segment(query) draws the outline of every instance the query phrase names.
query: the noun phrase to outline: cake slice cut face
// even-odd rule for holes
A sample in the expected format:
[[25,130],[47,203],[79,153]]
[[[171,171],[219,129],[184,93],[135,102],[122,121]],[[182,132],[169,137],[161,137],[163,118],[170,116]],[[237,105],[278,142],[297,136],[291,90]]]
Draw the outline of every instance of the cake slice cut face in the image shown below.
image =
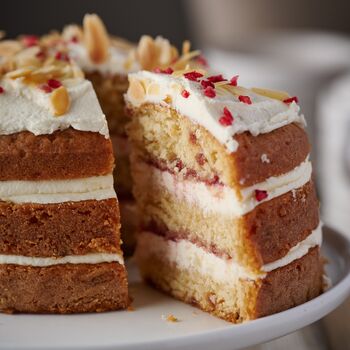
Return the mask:
[[129,305],[127,285],[127,277],[120,245],[120,218],[117,198],[113,186],[114,159],[106,121],[90,82],[81,77],[80,69],[66,63],[56,64],[50,58],[39,61],[33,61],[31,66],[19,66],[9,72],[5,66],[0,77],[0,286],[0,310],[4,312],[53,313],[70,313],[104,311],[125,308]]
[[131,119],[127,129],[132,146],[131,163],[135,195],[141,220],[137,243],[136,255],[143,277],[157,287],[179,299],[192,304],[232,322],[240,322],[278,312],[310,300],[322,292],[323,272],[319,249],[322,239],[318,203],[312,176],[312,167],[309,159],[310,147],[305,129],[305,121],[295,100],[285,93],[259,89],[247,89],[236,85],[236,77],[228,81],[220,75],[211,76],[205,71],[183,70],[169,74],[142,72],[129,74],[130,85],[126,96],[127,106]]

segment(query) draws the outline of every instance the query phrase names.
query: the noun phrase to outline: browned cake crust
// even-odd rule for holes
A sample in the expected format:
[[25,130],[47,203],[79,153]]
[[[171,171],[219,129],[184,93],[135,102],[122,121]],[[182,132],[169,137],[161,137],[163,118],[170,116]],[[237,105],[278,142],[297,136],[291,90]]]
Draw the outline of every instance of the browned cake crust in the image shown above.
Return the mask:
[[93,200],[74,202],[66,202],[58,204],[16,204],[4,202],[0,202],[0,254],[49,257],[54,256],[79,255],[96,252],[120,252],[120,221],[118,205],[116,199],[108,199],[99,201]]
[[256,302],[255,311],[252,318],[261,317],[276,313],[296,306],[314,298],[321,294],[323,290],[323,265],[318,246],[314,247],[303,257],[285,266],[272,271],[268,273],[266,278],[262,280]]
[[45,267],[35,267],[15,265],[0,265],[0,310],[9,313],[17,312],[28,313],[68,313],[91,312],[99,312],[126,308],[129,304],[125,266],[115,263],[102,263],[100,264],[68,264]]
[[290,191],[285,194],[271,200],[264,202],[243,217],[242,222],[245,243],[244,248],[249,255],[248,246],[252,247],[252,253],[257,256],[259,265],[270,263],[284,256],[291,248],[304,239],[310,234],[312,230],[316,229],[319,223],[319,205],[313,181],[310,181],[301,188],[294,192]]
[[[158,105],[146,104],[138,108],[132,108],[128,105],[128,112],[131,117],[131,122],[126,126],[133,148],[133,161],[141,160],[172,170],[176,167],[188,175],[208,182],[219,181],[234,188],[247,187],[265,180],[271,176],[277,176],[289,172],[302,163],[310,152],[310,146],[305,130],[297,124],[290,124],[267,133],[254,136],[247,132],[234,136],[239,144],[237,151],[230,154],[221,143],[203,127],[192,122],[172,109]],[[270,162],[262,162],[262,155],[266,155]]]
[[187,270],[182,270],[167,261],[165,257],[151,255],[138,261],[143,278],[154,286],[178,299],[198,307],[219,317],[234,323],[238,323],[283,311],[311,300],[322,293],[323,283],[323,266],[320,258],[319,247],[309,249],[309,253],[287,265],[268,273],[266,277],[255,281],[245,280],[229,285],[222,283],[218,283],[209,276],[205,278],[196,272]]
[[36,136],[29,132],[22,132],[9,135],[0,135],[0,181],[11,180],[41,180],[70,179],[110,174],[113,170],[114,160],[111,141],[98,133],[80,131],[70,128],[63,131],[57,131],[49,135],[40,135]]

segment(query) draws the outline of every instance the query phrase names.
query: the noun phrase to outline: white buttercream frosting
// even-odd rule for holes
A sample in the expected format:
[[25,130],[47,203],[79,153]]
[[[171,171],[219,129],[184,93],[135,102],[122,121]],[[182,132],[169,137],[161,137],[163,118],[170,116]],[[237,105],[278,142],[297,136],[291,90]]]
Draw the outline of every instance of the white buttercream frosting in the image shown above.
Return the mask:
[[109,74],[113,75],[118,74],[126,75],[130,72],[134,72],[140,70],[140,66],[136,60],[130,60],[130,50],[124,50],[111,46],[109,48],[109,54],[107,59],[105,62],[97,64],[92,61],[85,46],[81,43],[77,42],[77,43],[72,42],[67,45],[70,58],[72,58],[78,66],[86,72],[92,72],[97,71],[104,75]]
[[92,254],[80,255],[73,255],[56,258],[57,257],[33,257],[14,255],[0,255],[0,264],[12,264],[26,266],[40,267],[44,267],[63,264],[94,264],[116,262],[124,266],[123,256],[121,254],[109,253],[90,253]]
[[[310,161],[307,159],[302,163],[291,171],[282,175],[268,178],[263,182],[241,189],[239,196],[235,190],[228,186],[219,184],[207,184],[200,181],[188,179],[184,179],[179,176],[166,171],[159,170],[158,168],[139,162],[134,165],[136,171],[142,174],[139,181],[144,181],[143,185],[146,189],[148,183],[153,182],[162,187],[181,201],[185,201],[190,204],[194,204],[198,206],[205,212],[210,212],[237,217],[245,214],[251,211],[259,204],[301,187],[311,180],[312,166]],[[258,202],[255,196],[255,190],[262,190],[267,191],[268,197]]]
[[86,131],[97,132],[108,138],[109,134],[106,120],[99,104],[91,82],[81,78],[69,79],[62,81],[63,85],[67,88],[69,96],[71,101],[71,105],[66,114],[59,116],[54,116],[52,105],[50,98],[51,94],[41,90],[36,86],[29,85],[23,83],[23,78],[13,79],[4,78],[0,80],[0,85],[4,88],[5,92],[0,95],[0,135],[6,135],[24,131],[29,131],[36,135],[48,134],[71,127],[77,130]]
[[310,248],[321,245],[322,239],[322,230],[321,225],[312,232],[305,240],[299,243],[288,252],[284,257],[266,265],[262,266],[260,273],[254,273],[242,266],[232,259],[223,258],[205,250],[187,240],[182,239],[177,241],[168,240],[163,237],[147,231],[140,234],[138,238],[138,243],[137,254],[141,259],[151,255],[155,255],[169,262],[174,264],[180,269],[199,272],[202,276],[209,276],[214,280],[222,283],[236,281],[239,279],[247,279],[254,280],[264,278],[269,271],[285,266],[295,260],[307,254]]
[[95,200],[100,200],[112,198],[116,198],[116,194],[113,187],[113,175],[106,175],[87,178],[63,180],[28,181],[20,181],[16,180],[12,181],[0,181],[0,200],[15,203],[40,203],[44,204],[65,202],[70,201]]
[[[130,88],[126,95],[126,101],[132,105],[137,107],[144,103],[152,103],[172,107],[179,113],[204,127],[220,142],[226,146],[228,151],[233,153],[237,148],[239,143],[232,137],[237,134],[248,131],[255,136],[262,133],[268,133],[273,130],[294,122],[305,125],[305,118],[299,113],[300,107],[294,102],[287,104],[279,100],[270,98],[257,94],[252,91],[247,89],[246,95],[250,97],[252,104],[248,104],[240,102],[237,96],[229,93],[223,94],[218,94],[215,98],[205,97],[202,86],[197,82],[191,81],[182,76],[176,76],[168,74],[162,74],[143,71],[129,74],[129,81],[138,80],[144,86],[145,94],[142,99],[135,99],[130,92]],[[234,118],[234,122],[229,126],[221,125],[219,121],[225,107],[231,112]],[[181,93],[185,89],[189,94],[188,98],[184,98]]]

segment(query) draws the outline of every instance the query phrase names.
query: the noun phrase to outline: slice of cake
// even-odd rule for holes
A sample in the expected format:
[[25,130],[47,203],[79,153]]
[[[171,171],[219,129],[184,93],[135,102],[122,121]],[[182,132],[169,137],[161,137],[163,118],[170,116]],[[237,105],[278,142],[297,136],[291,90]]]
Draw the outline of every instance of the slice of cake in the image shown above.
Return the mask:
[[96,14],[87,14],[84,18],[82,27],[75,25],[66,26],[61,34],[54,33],[44,37],[40,40],[41,45],[54,49],[54,56],[59,60],[73,60],[84,72],[87,79],[91,81],[107,119],[114,151],[117,156],[118,170],[115,174],[115,186],[121,206],[122,236],[124,243],[124,248],[127,252],[131,252],[134,245],[134,232],[136,228],[137,221],[135,205],[131,190],[131,180],[129,160],[129,146],[125,130],[125,125],[128,119],[124,111],[125,107],[123,96],[126,92],[128,87],[128,73],[144,69],[151,70],[171,67],[176,68],[182,68],[190,62],[192,66],[202,64],[202,60],[198,61],[199,51],[190,52],[190,43],[185,42],[183,48],[183,54],[179,55],[177,50],[168,40],[161,37],[154,39],[149,36],[142,36],[137,46],[123,39],[108,34],[104,24]]
[[37,45],[3,57],[0,75],[0,310],[4,312],[55,313],[70,313],[114,310],[124,308],[129,304],[126,273],[120,243],[120,218],[117,198],[113,186],[114,159],[106,121],[90,82],[84,79],[79,68],[62,61],[58,62],[44,54]]
[[304,117],[300,114],[296,99],[282,92],[259,89],[246,89],[237,85],[237,76],[228,81],[220,75],[210,76],[204,71],[183,70],[169,74],[144,72],[129,74],[130,85],[126,96],[127,106],[131,120],[127,128],[132,147],[131,162],[135,196],[141,220],[140,232],[137,237],[136,257],[143,277],[158,288],[181,300],[190,303],[229,321],[240,322],[279,312],[310,300],[321,293],[323,269],[320,256],[322,234],[319,219],[319,207],[312,176],[312,170],[309,158],[310,148],[304,126]]

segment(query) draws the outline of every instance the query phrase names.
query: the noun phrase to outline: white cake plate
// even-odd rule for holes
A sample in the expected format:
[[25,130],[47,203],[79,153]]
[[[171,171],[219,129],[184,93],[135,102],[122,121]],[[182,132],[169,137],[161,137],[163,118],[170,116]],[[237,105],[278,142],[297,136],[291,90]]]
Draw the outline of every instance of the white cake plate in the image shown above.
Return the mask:
[[[350,240],[343,235],[330,229],[324,229],[324,238],[323,253],[330,260],[326,269],[334,284],[327,292],[313,300],[295,308],[257,320],[238,325],[234,325],[216,318],[195,308],[172,299],[150,288],[142,283],[132,262],[129,263],[130,290],[133,297],[135,311],[126,311],[95,314],[85,314],[64,316],[56,315],[0,315],[0,349],[43,349],[47,350],[58,349],[127,349],[131,350],[142,349],[158,350],[169,349],[232,350],[268,341],[287,334],[312,323],[326,315],[342,303],[350,295]],[[172,314],[180,320],[176,323],[168,322],[165,316]]]

